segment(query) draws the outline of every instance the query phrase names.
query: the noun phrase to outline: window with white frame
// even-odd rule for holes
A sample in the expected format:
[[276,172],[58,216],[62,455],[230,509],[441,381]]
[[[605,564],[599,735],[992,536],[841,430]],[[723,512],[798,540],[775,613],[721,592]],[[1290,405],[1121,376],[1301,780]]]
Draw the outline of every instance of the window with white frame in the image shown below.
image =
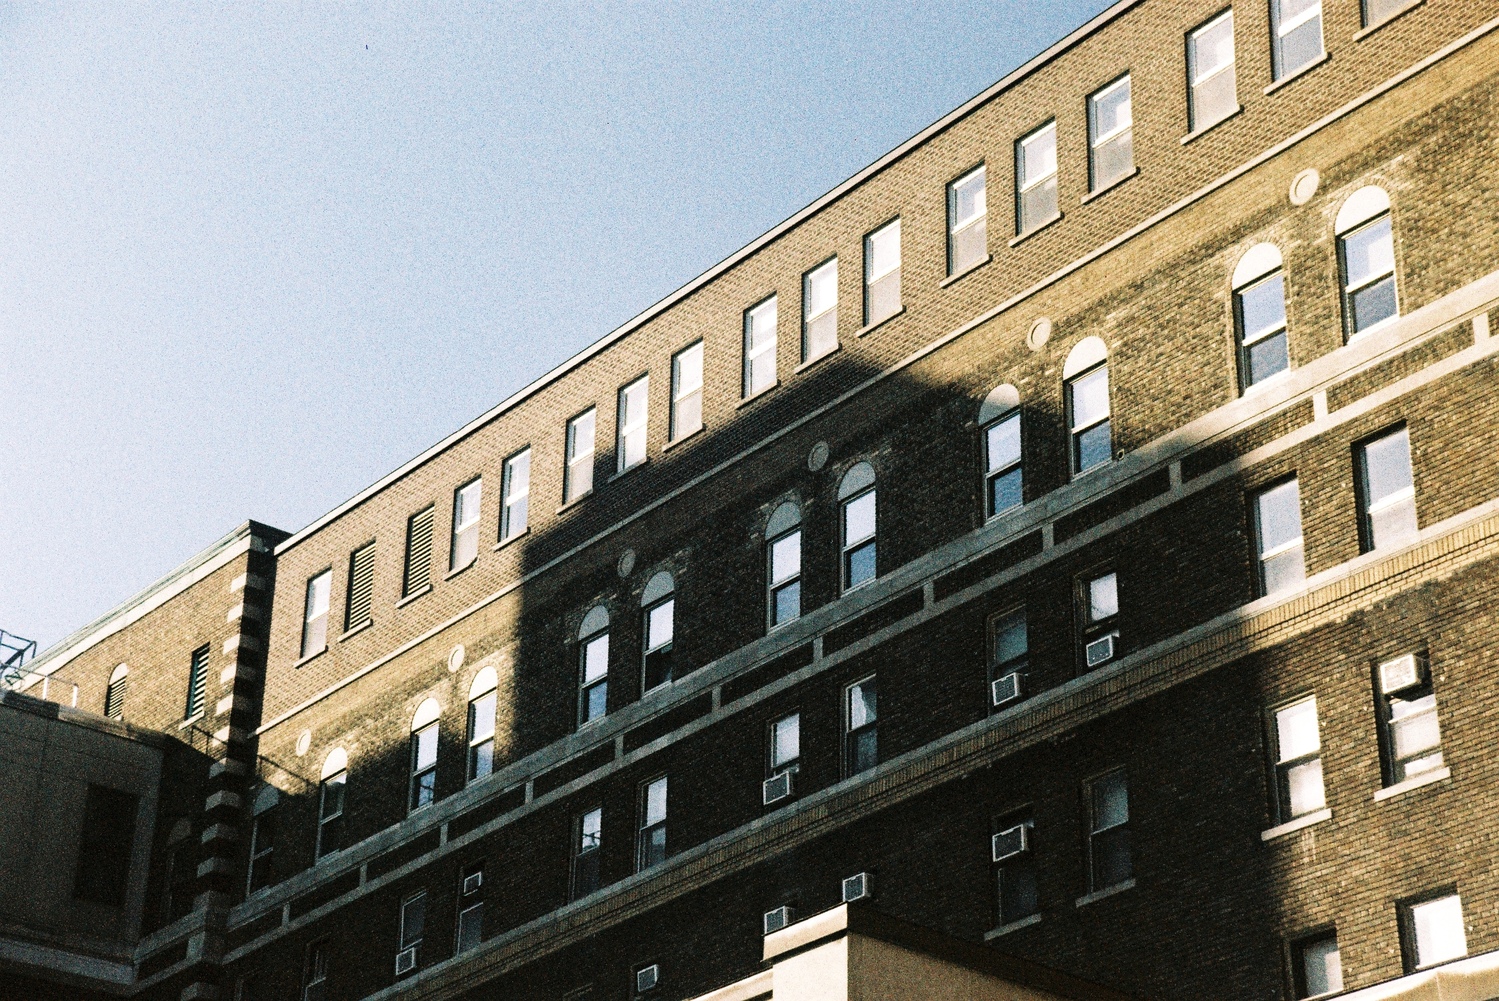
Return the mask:
[[1281,80],[1317,62],[1323,57],[1322,8],[1321,0],[1270,0],[1271,12],[1274,79]]
[[410,775],[408,809],[414,811],[430,805],[436,798],[436,774],[440,708],[435,698],[427,698],[419,707],[412,720],[410,740]]
[[320,858],[343,847],[344,807],[348,774],[347,754],[341,747],[329,752],[324,762],[319,787],[318,825],[314,857]]
[[455,952],[462,953],[478,946],[482,942],[485,895],[485,866],[482,861],[467,865],[461,872],[458,893],[458,905],[459,913],[455,943]]
[[246,879],[246,891],[247,895],[274,883],[274,853],[276,840],[279,799],[279,792],[274,786],[264,785],[255,796],[252,807]]
[[1019,609],[994,617],[989,624],[989,673],[990,697],[988,701],[991,709],[997,709],[1022,696],[1028,665],[1028,630],[1025,609]]
[[672,398],[671,402],[670,435],[672,442],[682,439],[701,429],[702,425],[703,361],[703,343],[699,341],[677,352],[672,358]]
[[643,642],[642,692],[648,692],[671,681],[674,676],[673,640],[674,636],[674,581],[670,573],[661,570],[649,580],[642,594]]
[[470,783],[486,777],[493,772],[495,745],[495,729],[497,702],[497,674],[493,667],[486,666],[477,673],[471,685],[468,703],[467,734],[468,755],[467,778]]
[[1035,229],[1059,216],[1057,180],[1058,166],[1056,124],[1054,119],[1017,141],[1015,148],[1016,170],[1016,224],[1017,236]]
[[803,277],[803,321],[802,362],[810,362],[838,348],[837,312],[838,296],[838,262],[836,256],[805,273]]
[[986,231],[986,170],[984,165],[980,165],[948,185],[948,275],[955,275],[970,269],[988,258]]
[[1258,561],[1258,584],[1260,595],[1270,595],[1296,587],[1305,579],[1304,548],[1302,535],[1298,481],[1293,478],[1256,493],[1253,500],[1254,530]]
[[801,611],[802,539],[800,506],[794,501],[785,501],[774,510],[767,524],[767,595],[768,627],[773,629],[799,618]]
[[841,574],[843,590],[847,591],[873,580],[877,574],[877,501],[874,468],[866,461],[853,466],[843,477],[839,490]]
[[478,553],[482,479],[476,478],[455,491],[454,497],[450,555],[450,570],[457,570],[473,563]]
[[580,727],[604,717],[608,709],[609,623],[607,610],[601,605],[594,607],[584,618],[579,634],[579,701],[578,722]]
[[1392,785],[1425,775],[1443,767],[1444,763],[1437,707],[1428,658],[1423,654],[1407,654],[1378,665],[1375,674],[1375,687],[1385,784]]
[[1424,969],[1464,957],[1468,954],[1461,899],[1457,892],[1449,890],[1425,899],[1407,902],[1401,907],[1406,963],[1409,971]]
[[1415,5],[1409,0],[1363,0],[1362,7],[1362,21],[1363,27],[1370,28]]
[[1234,317],[1241,385],[1245,390],[1289,369],[1284,276],[1279,249],[1269,244],[1258,244],[1244,255],[1235,271],[1233,285]]
[[567,423],[566,442],[566,461],[564,495],[564,502],[569,503],[589,493],[593,488],[596,421],[596,409],[591,409],[573,418]]
[[1023,487],[1021,441],[1021,417],[1020,410],[1016,409],[992,421],[982,428],[985,456],[985,486],[986,516],[993,517],[1023,504]]
[[1239,108],[1236,90],[1236,64],[1233,9],[1228,9],[1187,34],[1187,50],[1189,89],[1189,127],[1193,132],[1205,129],[1235,113]]
[[776,296],[772,296],[745,311],[743,320],[744,332],[743,361],[743,397],[749,398],[774,386],[777,382],[777,327],[778,309]]
[[1292,944],[1293,974],[1295,997],[1299,999],[1312,998],[1341,991],[1343,987],[1341,957],[1335,930],[1330,929],[1304,937]]
[[1066,399],[1071,447],[1071,467],[1075,476],[1113,461],[1108,366],[1104,362],[1066,381]]
[[878,765],[878,704],[876,678],[868,677],[845,688],[844,723],[845,729],[844,765],[846,775],[853,775]]
[[1401,427],[1359,445],[1356,450],[1358,473],[1358,499],[1361,518],[1360,531],[1364,552],[1397,545],[1411,540],[1418,532],[1408,430]]
[[1081,639],[1083,670],[1095,669],[1117,658],[1121,653],[1120,630],[1120,608],[1117,571],[1101,572],[1080,578],[1078,595],[1081,613]]
[[990,854],[994,864],[998,919],[1000,926],[1010,925],[1040,913],[1037,871],[1034,859],[1034,818],[1027,812],[1002,818],[995,823],[995,834],[991,837]]
[[308,657],[325,649],[327,645],[327,625],[331,584],[331,570],[324,570],[307,581],[304,609],[304,625],[301,648],[301,657]]
[[1126,74],[1090,96],[1087,101],[1090,148],[1090,170],[1091,190],[1096,192],[1115,184],[1133,172],[1131,77]]
[[525,533],[528,527],[528,518],[531,454],[530,448],[526,448],[507,459],[504,463],[502,489],[503,496],[500,529],[500,541],[506,541]]
[[421,891],[406,898],[401,905],[399,915],[398,951],[395,964],[397,976],[403,975],[416,969],[418,962],[418,954],[424,935],[425,915],[427,895],[425,891]]
[[1350,197],[1338,214],[1336,228],[1342,283],[1343,310],[1346,336],[1350,338],[1368,332],[1394,320],[1399,315],[1398,294],[1392,228],[1388,197],[1381,188],[1367,187]]
[[897,218],[864,237],[864,326],[872,326],[900,312],[902,308],[901,291],[901,220]]
[[1326,808],[1326,803],[1320,752],[1320,734],[1315,696],[1307,696],[1273,710],[1271,723],[1272,753],[1277,816],[1278,822],[1284,823]]
[[800,750],[800,717],[798,712],[776,720],[771,724],[769,735],[769,775],[773,776],[789,771],[794,771],[799,768]]
[[617,469],[621,473],[635,466],[646,459],[646,446],[648,398],[648,377],[643,376],[618,391],[617,441]]
[[1090,892],[1096,893],[1128,882],[1133,877],[1128,786],[1124,769],[1117,769],[1089,782],[1086,788],[1089,823],[1088,850]]
[[640,819],[637,850],[637,871],[642,871],[664,861],[667,856],[667,844],[666,835],[668,781],[665,775],[642,784],[640,792]]
[[578,816],[574,828],[570,887],[571,899],[578,899],[596,891],[600,885],[600,872],[602,817],[602,808],[595,807]]

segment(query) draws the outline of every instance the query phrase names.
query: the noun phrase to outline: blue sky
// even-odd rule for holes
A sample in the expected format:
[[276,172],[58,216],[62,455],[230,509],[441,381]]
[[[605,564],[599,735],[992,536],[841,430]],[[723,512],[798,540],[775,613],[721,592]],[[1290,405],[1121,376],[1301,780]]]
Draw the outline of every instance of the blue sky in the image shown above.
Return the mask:
[[132,595],[249,517],[294,531],[683,284],[1102,10],[1103,2],[870,2],[855,4],[374,5],[365,4],[5,6],[0,19],[0,427],[0,627],[49,644]]

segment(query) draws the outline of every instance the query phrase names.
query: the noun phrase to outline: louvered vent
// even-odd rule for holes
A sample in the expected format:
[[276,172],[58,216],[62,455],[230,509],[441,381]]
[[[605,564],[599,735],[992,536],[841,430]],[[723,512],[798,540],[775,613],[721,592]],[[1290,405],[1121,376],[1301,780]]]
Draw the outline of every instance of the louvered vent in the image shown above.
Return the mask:
[[196,650],[192,655],[188,690],[185,711],[185,718],[191,718],[203,711],[207,686],[210,654],[210,647],[205,645]]
[[434,508],[430,507],[409,518],[403,596],[408,596],[429,586],[433,530]]
[[128,687],[128,676],[123,676],[111,681],[107,688],[105,702],[105,716],[118,719],[122,718],[123,706]]
[[[345,631],[367,622],[371,616],[375,547],[373,542],[351,553]],[[428,551],[430,549],[431,518],[429,510],[427,524]],[[410,579],[408,570],[408,589]]]

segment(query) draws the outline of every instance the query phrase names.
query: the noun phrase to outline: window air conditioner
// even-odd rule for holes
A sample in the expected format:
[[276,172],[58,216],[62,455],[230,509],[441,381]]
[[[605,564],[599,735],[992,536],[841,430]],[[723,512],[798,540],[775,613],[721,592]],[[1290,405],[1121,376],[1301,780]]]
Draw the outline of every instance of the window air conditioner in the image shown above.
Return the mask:
[[1085,657],[1086,663],[1089,668],[1095,667],[1114,659],[1117,633],[1110,633],[1089,643],[1085,647]]
[[784,905],[775,909],[765,912],[763,916],[763,935],[769,935],[788,926],[793,921],[793,910],[788,906]]
[[1029,829],[1027,825],[1021,824],[1004,830],[992,836],[992,859],[995,863],[1004,861],[1029,850]]
[[473,894],[481,888],[483,880],[483,875],[482,871],[476,871],[465,876],[462,883],[462,895],[468,895]]
[[991,698],[993,706],[999,706],[1019,697],[1021,693],[1021,673],[1015,670],[991,681]]
[[635,976],[635,985],[636,993],[644,993],[654,989],[659,981],[659,964],[651,964],[637,970]]
[[794,793],[794,772],[788,770],[780,773],[764,781],[762,788],[762,797],[764,806],[791,797]]
[[417,959],[417,947],[411,946],[398,952],[395,961],[395,974],[400,975],[406,973],[415,968]]
[[847,903],[872,897],[872,874],[867,872],[861,872],[842,880],[842,896],[843,902]]
[[1381,692],[1385,694],[1396,692],[1420,683],[1420,670],[1414,654],[1407,654],[1393,660],[1380,664],[1378,668]]

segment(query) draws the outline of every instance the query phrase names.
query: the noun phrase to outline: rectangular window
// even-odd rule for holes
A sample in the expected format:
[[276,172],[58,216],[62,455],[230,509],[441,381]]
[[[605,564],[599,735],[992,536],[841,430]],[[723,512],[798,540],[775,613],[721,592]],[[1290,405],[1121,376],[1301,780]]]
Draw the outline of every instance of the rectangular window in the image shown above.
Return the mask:
[[988,256],[986,232],[986,168],[981,165],[948,185],[948,275],[956,275],[983,262]]
[[1323,55],[1322,17],[1321,0],[1271,0],[1273,59],[1274,79],[1281,80],[1320,60]]
[[309,579],[306,588],[304,626],[301,649],[301,656],[305,658],[326,649],[327,643],[327,623],[331,582],[331,570],[326,570]]
[[276,834],[276,808],[272,807],[253,815],[250,837],[248,870],[246,884],[248,893],[252,893],[274,882],[273,863]]
[[1410,0],[1364,0],[1362,14],[1363,27],[1367,28],[1378,24],[1413,5]]
[[579,816],[575,828],[572,862],[571,885],[571,898],[575,900],[595,892],[600,886],[600,860],[602,817],[601,808],[594,808]]
[[1108,369],[1107,365],[1100,365],[1073,378],[1066,383],[1066,399],[1071,442],[1071,462],[1073,474],[1077,475],[1112,461],[1112,449]]
[[674,598],[666,598],[643,611],[645,640],[643,674],[643,691],[649,691],[672,680],[673,674]]
[[437,722],[433,722],[410,734],[410,772],[409,809],[414,811],[429,805],[435,801],[436,769],[439,731]]
[[769,757],[769,775],[774,775],[798,768],[800,753],[800,721],[799,712],[775,721],[770,728]]
[[1309,696],[1273,710],[1272,729],[1275,789],[1277,800],[1277,819],[1282,823],[1324,809],[1326,805],[1320,754],[1320,737],[1315,696]]
[[997,896],[998,921],[1001,926],[1008,925],[1039,913],[1039,895],[1033,843],[1034,819],[1028,815],[1013,815],[996,823],[996,833],[991,839],[991,857],[994,861]]
[[619,390],[617,424],[617,470],[623,472],[645,461],[647,443],[648,377],[642,377]]
[[373,582],[376,549],[373,541],[351,552],[349,563],[349,572],[346,603],[345,632],[371,621]]
[[1246,389],[1288,369],[1289,365],[1283,272],[1278,270],[1234,291],[1234,303],[1241,383]]
[[864,293],[864,326],[872,326],[901,311],[901,220],[897,218],[864,237],[865,288]]
[[1023,694],[1025,677],[1028,666],[1028,631],[1025,611],[1021,609],[995,618],[990,623],[990,653],[989,660],[990,708],[1000,707],[1018,698]]
[[491,689],[471,699],[468,708],[468,781],[472,782],[490,775],[493,771],[495,743],[495,725],[497,702],[497,692],[495,688]]
[[803,276],[803,327],[802,362],[809,362],[834,350],[838,345],[837,314],[838,288],[838,263],[836,257],[812,269]]
[[1254,528],[1258,559],[1260,595],[1270,595],[1296,587],[1305,579],[1304,552],[1300,514],[1298,481],[1294,478],[1257,493],[1254,498]]
[[878,762],[878,712],[876,678],[870,677],[849,686],[845,691],[845,764],[846,774],[852,775],[874,767]]
[[672,396],[670,437],[672,441],[677,441],[694,433],[702,428],[703,342],[697,342],[674,355],[672,361]]
[[484,905],[484,864],[480,862],[467,866],[462,872],[459,888],[459,912],[455,948],[455,952],[461,953],[478,946],[482,941]]
[[1087,791],[1089,826],[1088,848],[1090,892],[1096,892],[1125,883],[1132,878],[1132,855],[1129,824],[1129,805],[1126,773],[1120,768],[1088,783]]
[[73,898],[114,906],[125,904],[135,837],[138,797],[129,793],[89,783],[86,790],[73,892]]
[[776,359],[778,310],[776,297],[772,296],[744,312],[743,321],[744,330],[743,361],[743,397],[748,398],[777,385]]
[[476,478],[455,491],[454,497],[450,563],[450,570],[456,570],[467,566],[476,560],[478,550],[482,481]]
[[1311,998],[1343,990],[1341,959],[1335,931],[1330,930],[1312,935],[1292,944],[1293,975],[1296,999]]
[[301,995],[302,1001],[325,1001],[327,994],[328,953],[326,940],[308,944],[304,965],[303,984]]
[[1082,657],[1084,670],[1092,670],[1117,658],[1121,652],[1119,623],[1120,613],[1117,572],[1108,572],[1080,581],[1080,599],[1082,626]]
[[607,694],[609,651],[609,633],[604,631],[583,639],[580,648],[580,677],[579,726],[601,719],[607,712]]
[[322,780],[319,789],[319,818],[315,856],[320,858],[342,847],[343,817],[347,775],[346,769]]
[[1391,220],[1387,212],[1373,220],[1338,236],[1339,255],[1344,279],[1343,299],[1345,324],[1349,338],[1367,332],[1399,316]]
[[1089,126],[1091,190],[1097,192],[1123,179],[1133,172],[1131,78],[1127,74],[1089,97],[1087,105]]
[[1359,480],[1360,534],[1365,552],[1411,541],[1418,531],[1408,431],[1403,427],[1358,446],[1356,451]]
[[1187,40],[1189,91],[1189,127],[1194,132],[1208,128],[1237,111],[1235,42],[1233,12],[1231,8],[1189,33]]
[[876,489],[872,486],[841,503],[842,569],[845,592],[874,579],[876,575]]
[[1056,141],[1056,123],[1052,120],[1016,143],[1016,235],[1023,234],[1059,217],[1057,180],[1058,163]]
[[410,516],[408,522],[402,596],[408,597],[425,590],[430,586],[431,557],[435,508],[430,506]]
[[589,410],[568,421],[566,436],[566,463],[564,493],[564,502],[569,504],[593,490],[596,409]]
[[987,425],[983,430],[985,453],[985,490],[987,517],[993,517],[1023,504],[1023,491],[1020,412],[1016,410]]
[[1409,971],[1424,969],[1464,957],[1468,954],[1461,900],[1457,892],[1445,891],[1441,896],[1402,904],[1402,930],[1405,943],[1406,965]]
[[190,719],[203,712],[206,698],[210,662],[211,646],[206,645],[194,651],[191,656],[184,719]]
[[528,526],[529,489],[531,460],[531,450],[527,448],[505,460],[502,487],[503,501],[500,530],[500,542],[517,537],[526,531]]
[[1408,654],[1379,665],[1376,670],[1375,685],[1386,784],[1391,785],[1414,778],[1442,767],[1444,762],[1437,708],[1429,665],[1424,655]]
[[426,891],[421,891],[403,901],[400,910],[398,948],[395,964],[397,976],[415,969],[418,964],[418,953],[424,934],[426,899]]
[[640,797],[640,813],[641,821],[638,837],[637,870],[641,871],[664,861],[667,855],[666,844],[667,796],[668,789],[667,778],[663,776],[642,785]]
[[798,526],[773,539],[768,543],[770,624],[772,628],[797,619],[801,611],[801,530]]

